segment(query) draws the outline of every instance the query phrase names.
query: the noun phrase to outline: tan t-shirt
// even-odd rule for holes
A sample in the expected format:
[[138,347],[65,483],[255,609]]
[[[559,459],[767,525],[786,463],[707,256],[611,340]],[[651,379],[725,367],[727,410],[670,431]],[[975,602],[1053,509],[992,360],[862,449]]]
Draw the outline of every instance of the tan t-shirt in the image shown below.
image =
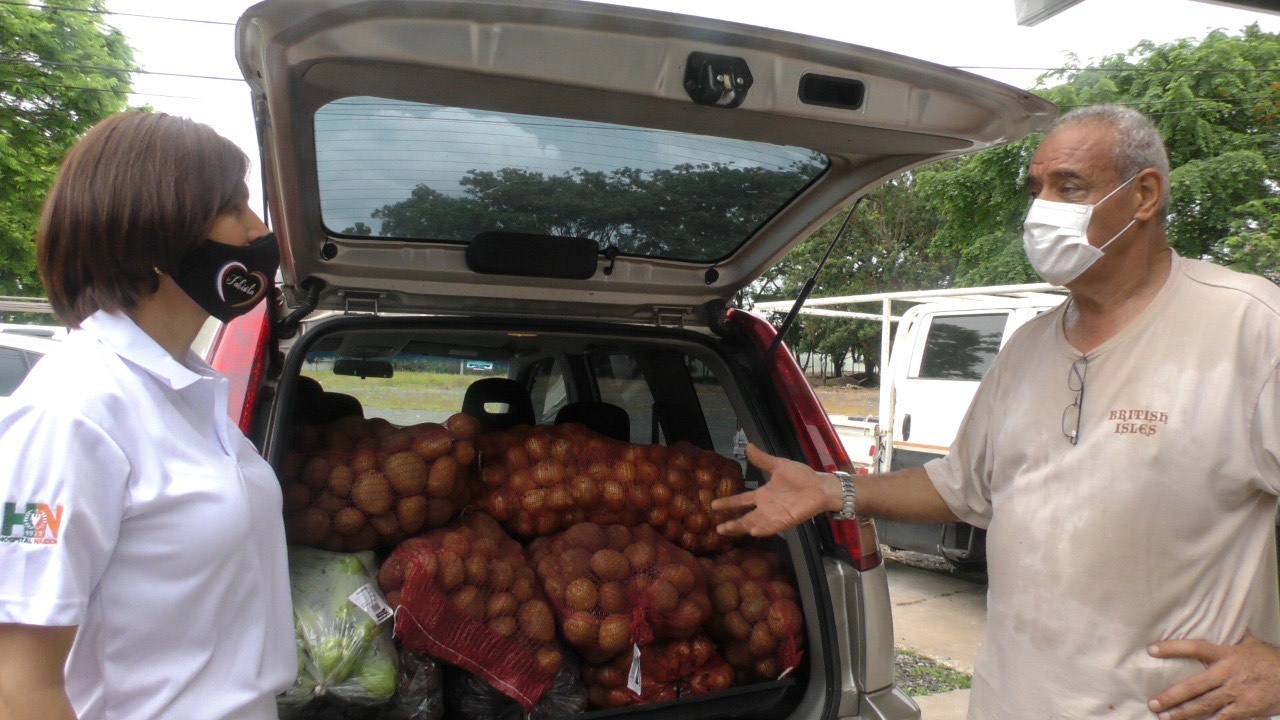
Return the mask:
[[1088,354],[1078,445],[1072,445],[1062,431],[1063,412],[1076,396],[1068,387],[1069,367],[1081,356],[1063,337],[1062,306],[1025,325],[1009,340],[983,382],[948,456],[924,466],[937,490],[960,519],[988,530],[988,628],[973,679],[969,717],[979,720],[1041,718],[1153,718],[1146,700],[1203,668],[1197,661],[1151,659],[1146,646],[1160,639],[1195,638],[1221,643],[1237,643],[1248,629],[1269,643],[1280,642],[1280,614],[1273,533],[1280,490],[1280,402],[1276,377],[1280,354],[1280,288],[1265,280],[1206,263],[1174,257],[1170,277],[1150,306],[1120,333]]

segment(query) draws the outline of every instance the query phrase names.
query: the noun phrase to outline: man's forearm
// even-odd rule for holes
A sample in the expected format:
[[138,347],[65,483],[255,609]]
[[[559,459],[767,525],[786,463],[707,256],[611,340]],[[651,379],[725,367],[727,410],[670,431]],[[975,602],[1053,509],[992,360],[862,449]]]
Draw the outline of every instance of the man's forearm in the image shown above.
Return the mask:
[[[927,524],[958,521],[959,519],[946,504],[933,485],[924,469],[919,466],[888,473],[853,476],[856,492],[856,513],[860,516]],[[825,509],[830,512],[837,512],[841,509],[842,499],[840,484],[834,475],[824,473],[820,476],[827,499]]]

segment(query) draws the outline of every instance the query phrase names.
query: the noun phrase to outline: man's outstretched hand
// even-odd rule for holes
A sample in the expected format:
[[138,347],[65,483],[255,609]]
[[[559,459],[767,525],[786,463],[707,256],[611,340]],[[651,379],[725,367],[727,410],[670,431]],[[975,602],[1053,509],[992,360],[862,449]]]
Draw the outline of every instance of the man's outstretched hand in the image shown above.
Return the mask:
[[748,535],[759,537],[774,535],[799,524],[823,512],[840,510],[840,487],[834,476],[819,472],[801,463],[771,455],[748,443],[746,451],[747,460],[768,475],[768,480],[759,489],[716,500],[712,503],[712,510],[750,510],[746,514],[718,525],[716,530],[725,535]]

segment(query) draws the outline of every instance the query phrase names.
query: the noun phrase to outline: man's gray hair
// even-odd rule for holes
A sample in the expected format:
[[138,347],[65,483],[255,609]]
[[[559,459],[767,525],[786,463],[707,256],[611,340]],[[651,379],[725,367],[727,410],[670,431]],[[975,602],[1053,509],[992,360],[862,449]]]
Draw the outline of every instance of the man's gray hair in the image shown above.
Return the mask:
[[1094,123],[1104,125],[1112,130],[1115,140],[1114,160],[1117,173],[1125,180],[1148,168],[1156,168],[1161,175],[1164,187],[1160,210],[1162,216],[1167,213],[1169,202],[1169,163],[1163,139],[1159,131],[1147,116],[1129,107],[1111,104],[1079,108],[1060,117],[1054,124],[1051,131],[1067,125]]

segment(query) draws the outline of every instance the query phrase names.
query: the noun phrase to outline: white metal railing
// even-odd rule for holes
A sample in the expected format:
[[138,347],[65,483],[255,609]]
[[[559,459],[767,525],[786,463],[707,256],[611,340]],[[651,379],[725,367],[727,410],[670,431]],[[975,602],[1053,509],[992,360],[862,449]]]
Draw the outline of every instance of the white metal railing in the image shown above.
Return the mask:
[[0,296],[0,312],[13,312],[52,313],[54,312],[49,302],[44,298],[8,296]]

